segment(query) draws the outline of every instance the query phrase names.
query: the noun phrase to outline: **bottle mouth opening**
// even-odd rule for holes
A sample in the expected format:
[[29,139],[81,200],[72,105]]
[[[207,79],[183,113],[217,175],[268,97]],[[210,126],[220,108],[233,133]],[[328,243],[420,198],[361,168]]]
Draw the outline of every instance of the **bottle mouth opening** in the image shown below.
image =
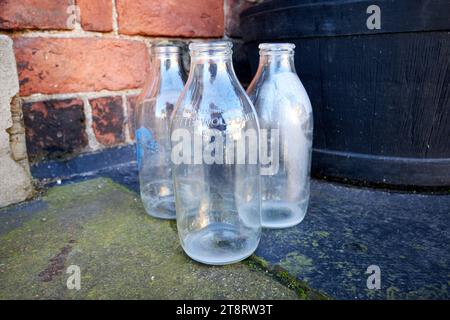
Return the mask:
[[219,54],[226,55],[232,55],[232,50],[233,44],[229,41],[211,41],[207,42],[194,42],[189,45],[191,56],[208,55],[215,55]]
[[293,54],[296,47],[294,44],[290,43],[263,43],[259,45],[260,52],[266,54],[279,54],[288,53]]
[[152,53],[157,54],[177,54],[181,53],[181,49],[179,46],[173,45],[157,45],[152,48]]

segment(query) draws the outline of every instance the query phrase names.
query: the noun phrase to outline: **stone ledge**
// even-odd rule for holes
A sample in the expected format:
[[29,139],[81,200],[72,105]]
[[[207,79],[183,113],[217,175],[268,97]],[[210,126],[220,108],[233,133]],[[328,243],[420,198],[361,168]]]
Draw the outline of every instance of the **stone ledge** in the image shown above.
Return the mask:
[[[17,207],[0,210],[0,255],[2,259],[0,266],[0,299],[298,299],[301,294],[280,283],[278,279],[255,264],[246,262],[224,267],[212,267],[198,264],[187,257],[180,247],[174,222],[155,220],[146,214],[136,194],[108,179],[101,178],[73,184],[51,188],[43,198]],[[66,270],[72,264],[81,268],[81,290],[68,290],[66,284],[68,277]],[[301,298],[308,298],[307,292],[302,291]]]
[[[261,243],[255,255],[246,263],[267,270],[282,283],[297,291],[298,295],[309,299],[324,298],[317,290],[332,298],[343,299],[448,299],[450,295],[448,280],[450,256],[446,245],[449,241],[450,209],[450,192],[439,194],[418,194],[356,187],[317,180],[312,180],[310,210],[303,223],[296,227],[285,230],[264,230]],[[33,170],[34,176],[39,178],[62,179],[64,184],[99,177],[107,177],[135,192],[139,192],[137,167],[132,161],[134,157],[133,146],[76,158],[68,162],[59,163],[55,162],[38,164]],[[370,265],[378,265],[381,269],[381,290],[369,290],[366,285],[369,275],[365,272]]]

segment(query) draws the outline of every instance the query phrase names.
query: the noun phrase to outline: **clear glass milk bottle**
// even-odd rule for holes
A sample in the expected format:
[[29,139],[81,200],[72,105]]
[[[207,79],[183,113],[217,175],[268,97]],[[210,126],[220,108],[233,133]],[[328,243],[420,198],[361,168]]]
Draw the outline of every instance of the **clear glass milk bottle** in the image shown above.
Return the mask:
[[154,217],[164,219],[175,219],[176,217],[170,158],[170,118],[180,94],[184,87],[184,74],[181,61],[181,51],[179,47],[166,45],[153,47],[151,55],[151,72],[145,88],[137,103],[136,131],[137,153],[137,158],[139,173],[141,199],[148,214]]
[[260,61],[258,70],[247,91],[255,107],[261,128],[261,178],[262,200],[262,226],[268,228],[285,228],[299,224],[304,218],[308,208],[310,193],[310,174],[312,150],[313,122],[312,107],[308,96],[295,70],[294,57],[295,45],[287,43],[273,44],[266,43],[260,45]]
[[238,262],[250,256],[256,249],[259,243],[261,231],[260,210],[260,168],[258,162],[258,149],[259,127],[254,107],[236,77],[232,62],[232,43],[227,41],[195,43],[190,44],[191,68],[187,83],[173,115],[171,132],[172,140],[172,157],[177,215],[177,226],[182,246],[189,257],[204,264],[221,265]]

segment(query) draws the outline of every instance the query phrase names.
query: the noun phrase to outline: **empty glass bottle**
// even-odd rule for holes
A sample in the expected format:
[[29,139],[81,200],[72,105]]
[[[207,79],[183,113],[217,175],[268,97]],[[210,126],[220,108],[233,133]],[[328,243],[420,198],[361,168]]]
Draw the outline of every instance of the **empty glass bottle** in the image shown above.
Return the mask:
[[237,262],[246,258],[254,252],[259,244],[261,231],[260,212],[260,169],[258,161],[258,149],[259,127],[254,107],[235,75],[232,62],[232,44],[226,41],[195,43],[190,44],[191,68],[187,83],[178,103],[172,119],[172,156],[177,215],[177,226],[182,246],[187,254],[193,259],[206,264],[221,265]]
[[252,82],[247,91],[254,105],[259,118],[261,129],[261,160],[262,219],[262,226],[269,228],[285,228],[299,224],[304,218],[308,208],[310,193],[310,173],[312,149],[313,117],[311,104],[308,96],[295,70],[294,57],[295,45],[286,43],[274,44],[260,44],[260,61],[258,70]]
[[170,158],[170,118],[177,100],[184,87],[184,75],[181,60],[180,48],[176,46],[157,46],[152,48],[151,61],[151,72],[143,93],[138,99],[136,124],[137,158],[139,173],[141,198],[148,214],[154,217],[164,219],[176,219]]

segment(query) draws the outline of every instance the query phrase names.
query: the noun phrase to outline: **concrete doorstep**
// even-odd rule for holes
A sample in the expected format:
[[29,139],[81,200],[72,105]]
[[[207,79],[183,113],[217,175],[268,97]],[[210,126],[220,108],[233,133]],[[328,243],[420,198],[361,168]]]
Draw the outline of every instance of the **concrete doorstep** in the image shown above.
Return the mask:
[[[58,180],[41,198],[0,210],[0,299],[328,299],[449,299],[450,252],[447,247],[450,242],[450,194],[414,194],[348,186],[316,180],[312,181],[310,206],[305,220],[298,226],[284,230],[264,230],[259,248],[252,257],[236,265],[221,267],[212,267],[199,264],[188,258],[180,247],[175,222],[161,221],[151,218],[145,213],[138,195],[139,187],[136,164],[132,162],[110,167],[86,174],[79,173],[92,162],[103,162],[100,154],[69,162],[53,171],[55,164],[47,164],[51,170],[50,181],[56,181],[55,172],[72,172],[67,179]],[[34,173],[46,177],[48,172],[35,167]],[[127,154],[133,154],[127,149],[122,149]]]
[[275,299],[324,298],[319,293],[297,284],[295,278],[290,280],[270,273],[259,265],[256,258],[235,265],[222,267],[212,267],[198,264],[187,257],[180,246],[174,222],[155,220],[146,214],[137,194],[105,178],[90,180],[51,188],[41,199],[0,210],[0,299]]

